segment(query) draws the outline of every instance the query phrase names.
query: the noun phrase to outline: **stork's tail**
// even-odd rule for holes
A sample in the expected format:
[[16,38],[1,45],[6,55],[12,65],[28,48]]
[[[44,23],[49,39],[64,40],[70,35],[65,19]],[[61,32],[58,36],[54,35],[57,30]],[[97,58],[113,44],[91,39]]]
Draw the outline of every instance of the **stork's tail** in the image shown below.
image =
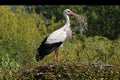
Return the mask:
[[38,54],[40,53],[36,54],[36,58],[37,62],[43,59],[44,57],[45,56],[41,56]]

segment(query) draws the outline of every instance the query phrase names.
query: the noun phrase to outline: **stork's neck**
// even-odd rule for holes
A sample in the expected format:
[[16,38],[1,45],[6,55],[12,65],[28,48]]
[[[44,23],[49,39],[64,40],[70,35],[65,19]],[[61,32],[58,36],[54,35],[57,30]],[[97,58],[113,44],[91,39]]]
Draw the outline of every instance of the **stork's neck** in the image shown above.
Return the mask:
[[68,15],[64,15],[65,17],[66,22],[64,26],[62,27],[65,28],[70,27],[70,23],[69,16]]

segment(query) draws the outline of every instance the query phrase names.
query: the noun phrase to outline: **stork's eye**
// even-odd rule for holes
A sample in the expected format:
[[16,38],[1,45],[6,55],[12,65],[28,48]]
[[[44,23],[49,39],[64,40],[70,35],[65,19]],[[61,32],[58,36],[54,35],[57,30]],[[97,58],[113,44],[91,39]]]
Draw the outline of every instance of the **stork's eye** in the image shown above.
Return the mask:
[[70,12],[69,10],[68,12]]

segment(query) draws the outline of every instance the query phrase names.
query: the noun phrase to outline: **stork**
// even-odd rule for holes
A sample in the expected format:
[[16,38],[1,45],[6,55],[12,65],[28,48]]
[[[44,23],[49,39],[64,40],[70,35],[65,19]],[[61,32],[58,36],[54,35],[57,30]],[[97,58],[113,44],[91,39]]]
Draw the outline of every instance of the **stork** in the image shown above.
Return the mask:
[[70,27],[70,21],[69,16],[76,16],[76,14],[69,9],[65,9],[63,12],[63,14],[65,18],[66,22],[64,26],[63,26],[57,30],[48,35],[43,41],[37,50],[38,52],[36,55],[36,59],[37,61],[41,60],[47,55],[53,52],[54,51],[55,52],[54,56],[54,60],[57,61],[58,61],[58,50],[60,46],[61,48],[62,44],[67,40],[65,39],[71,38],[72,34],[72,31]]

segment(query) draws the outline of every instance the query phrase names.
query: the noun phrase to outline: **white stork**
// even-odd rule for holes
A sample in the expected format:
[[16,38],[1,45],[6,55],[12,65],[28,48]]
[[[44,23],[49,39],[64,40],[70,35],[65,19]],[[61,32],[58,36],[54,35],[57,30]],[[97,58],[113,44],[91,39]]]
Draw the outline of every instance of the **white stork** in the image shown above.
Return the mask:
[[61,45],[62,47],[63,42],[67,40],[65,39],[71,38],[72,32],[70,27],[70,23],[69,16],[75,16],[76,14],[69,9],[65,9],[63,13],[64,17],[65,17],[66,21],[65,25],[57,30],[48,35],[43,41],[40,46],[37,50],[38,50],[38,54],[36,56],[36,60],[38,61],[42,59],[47,55],[51,53],[53,50],[55,52],[54,56],[54,60],[57,61],[58,61],[58,50]]

